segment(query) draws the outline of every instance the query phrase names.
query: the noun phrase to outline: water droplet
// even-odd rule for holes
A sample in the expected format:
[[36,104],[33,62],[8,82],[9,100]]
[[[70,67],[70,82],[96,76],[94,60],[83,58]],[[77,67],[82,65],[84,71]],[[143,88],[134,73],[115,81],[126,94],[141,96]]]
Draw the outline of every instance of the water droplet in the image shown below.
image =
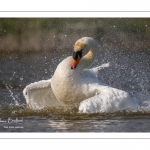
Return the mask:
[[15,110],[14,112],[13,110],[11,114],[15,114]]

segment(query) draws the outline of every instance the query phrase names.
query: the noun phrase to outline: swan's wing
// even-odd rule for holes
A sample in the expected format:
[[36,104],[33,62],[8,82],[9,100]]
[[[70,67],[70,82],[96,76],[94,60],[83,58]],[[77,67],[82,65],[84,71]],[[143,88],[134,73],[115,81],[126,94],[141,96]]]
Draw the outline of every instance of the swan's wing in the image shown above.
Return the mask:
[[97,79],[98,75],[98,71],[102,69],[110,66],[110,64],[109,63],[105,63],[105,64],[100,65],[102,66],[95,67],[91,69],[86,69],[81,73],[85,76],[92,77],[96,77]]
[[110,66],[110,63],[107,63],[103,64],[97,67],[95,67],[89,70],[92,72],[93,72],[93,73],[97,78],[98,76],[98,71],[102,69],[106,68]]
[[102,87],[101,86],[100,92],[101,90],[100,94],[97,95],[87,99],[81,102],[79,108],[79,112],[86,113],[106,112],[113,112],[121,110],[130,109],[136,109],[140,106],[138,104],[134,102],[130,96],[129,96],[127,92],[123,91],[113,88],[106,86]]
[[28,106],[32,109],[36,110],[44,108],[49,107],[61,106],[61,104],[59,100],[57,100],[51,88],[51,79],[49,80],[43,80],[38,82],[32,83],[26,86],[26,87],[23,91],[24,96],[26,100]]

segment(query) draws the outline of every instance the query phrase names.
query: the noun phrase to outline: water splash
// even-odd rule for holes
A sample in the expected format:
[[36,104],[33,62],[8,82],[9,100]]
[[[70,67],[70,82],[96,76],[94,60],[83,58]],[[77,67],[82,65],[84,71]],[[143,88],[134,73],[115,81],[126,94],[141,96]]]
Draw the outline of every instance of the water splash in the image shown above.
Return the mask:
[[[125,54],[120,52],[116,53],[109,50],[108,51],[100,51],[93,65],[93,67],[97,66],[101,66],[100,71],[99,69],[98,77],[101,82],[106,84],[112,87],[120,89],[126,91],[133,97],[137,98],[141,105],[141,113],[147,113],[150,109],[150,82],[149,78],[150,74],[149,65],[150,63],[149,54],[138,52],[140,53],[129,53]],[[13,102],[14,106],[18,106],[25,102],[25,101],[22,95],[22,90],[27,84],[43,79],[50,79],[53,74],[59,62],[66,57],[72,53],[68,51],[63,51],[59,48],[48,56],[44,54],[44,58],[41,56],[36,55],[35,57],[31,56],[25,57],[22,59],[19,58],[15,59],[11,59],[11,57],[0,60],[1,72],[0,70],[1,79],[0,83],[1,89],[1,105],[5,104],[9,104]],[[100,65],[107,63],[103,67]],[[3,83],[4,80],[7,85]],[[104,46],[105,50],[106,48],[105,44]],[[26,115],[29,113],[26,111]],[[40,112],[36,112],[37,115]],[[111,62],[109,64],[106,62]],[[48,112],[51,113],[51,111]]]
[[92,119],[102,119],[115,118],[121,117],[132,118],[133,116],[137,116],[137,117],[146,115],[150,115],[150,109],[140,108],[137,110],[133,110],[129,109],[115,112],[111,113],[102,112],[85,114],[86,113],[79,113],[78,108],[66,109],[67,108],[62,106],[50,108],[44,108],[40,110],[34,110],[30,109],[27,105],[17,105],[19,106],[13,105],[8,105],[6,106],[0,106],[0,116],[4,116],[21,117],[31,117],[38,116],[47,117],[51,117],[57,119],[75,119],[79,120]]
[[11,89],[12,87],[7,85],[6,83],[5,85],[6,87],[10,94],[10,95],[14,101],[15,105],[18,106],[19,104],[17,100],[18,100],[18,97],[15,97]]

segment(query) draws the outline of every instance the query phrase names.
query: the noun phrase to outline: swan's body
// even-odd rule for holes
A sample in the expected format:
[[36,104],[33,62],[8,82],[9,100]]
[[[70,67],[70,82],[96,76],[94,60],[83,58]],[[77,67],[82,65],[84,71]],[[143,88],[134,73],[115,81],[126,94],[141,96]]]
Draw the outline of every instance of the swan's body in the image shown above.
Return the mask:
[[[55,95],[64,105],[69,106],[69,107],[79,103],[87,98],[94,96],[94,95],[100,91],[97,90],[98,80],[98,79],[94,77],[93,77],[86,72],[87,74],[84,73],[84,70],[81,74],[78,70],[74,69],[75,70],[70,69],[70,64],[71,64],[72,57],[68,57],[60,63],[57,68],[52,79],[51,83],[52,89]],[[69,68],[69,69],[65,69],[64,71],[64,68]],[[65,70],[65,73],[61,73],[64,72]]]
[[58,66],[51,80],[46,80],[30,84],[24,90],[24,94],[28,105],[33,109],[40,109],[46,107],[50,107],[63,105],[67,107],[71,107],[79,104],[79,111],[84,113],[91,112],[110,112],[127,109],[136,109],[138,106],[130,97],[127,92],[112,88],[103,84],[96,78],[96,74],[94,74],[95,70],[85,70],[93,61],[95,59],[96,53],[98,49],[98,45],[96,41],[92,38],[88,37],[80,38],[75,44],[74,49],[74,55],[72,60],[72,57],[68,57],[61,62]]

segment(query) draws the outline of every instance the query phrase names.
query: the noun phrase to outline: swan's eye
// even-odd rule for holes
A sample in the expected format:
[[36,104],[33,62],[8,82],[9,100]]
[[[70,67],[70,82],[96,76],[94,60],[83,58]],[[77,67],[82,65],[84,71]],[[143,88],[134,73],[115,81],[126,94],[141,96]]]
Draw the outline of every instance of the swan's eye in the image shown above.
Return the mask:
[[79,55],[80,59],[82,56],[82,50],[84,49],[79,50],[81,51],[73,52],[73,59],[77,60]]

